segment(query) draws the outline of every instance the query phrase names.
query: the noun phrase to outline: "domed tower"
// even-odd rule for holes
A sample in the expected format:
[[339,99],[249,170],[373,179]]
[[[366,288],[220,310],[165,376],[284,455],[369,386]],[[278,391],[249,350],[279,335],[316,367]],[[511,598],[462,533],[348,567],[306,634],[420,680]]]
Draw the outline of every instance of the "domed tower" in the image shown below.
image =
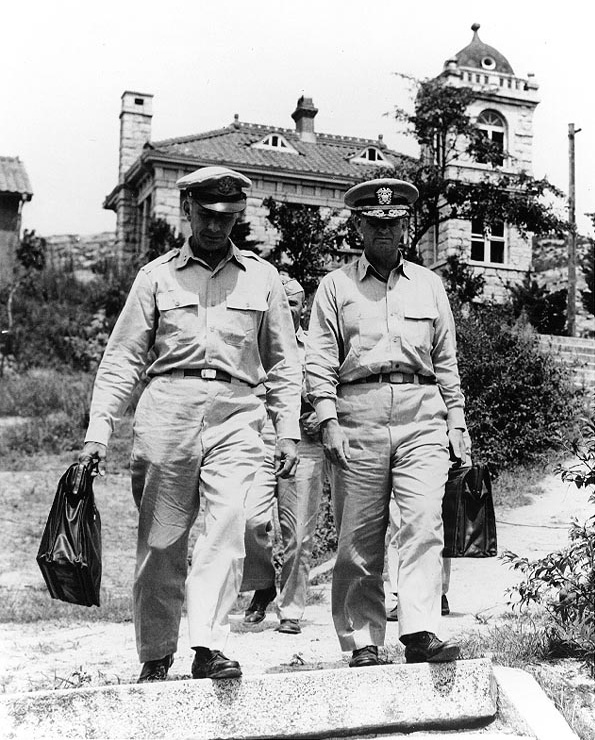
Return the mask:
[[[538,102],[537,93],[538,87],[530,73],[526,79],[517,76],[507,58],[499,51],[481,40],[478,33],[480,25],[475,22],[471,27],[473,34],[471,42],[445,63],[440,77],[449,85],[470,87],[476,93],[468,111],[472,119],[493,142],[501,145],[503,156],[498,168],[503,174],[525,172],[532,174],[533,113]],[[505,224],[495,226],[489,234],[484,233],[482,224],[461,220],[444,222],[421,247],[424,262],[439,271],[450,254],[457,254],[486,275],[487,282],[485,293],[488,297],[498,298],[504,293],[503,282],[518,282],[531,264],[531,243]],[[476,162],[462,151],[447,174],[455,180],[480,181],[494,169],[493,165]]]

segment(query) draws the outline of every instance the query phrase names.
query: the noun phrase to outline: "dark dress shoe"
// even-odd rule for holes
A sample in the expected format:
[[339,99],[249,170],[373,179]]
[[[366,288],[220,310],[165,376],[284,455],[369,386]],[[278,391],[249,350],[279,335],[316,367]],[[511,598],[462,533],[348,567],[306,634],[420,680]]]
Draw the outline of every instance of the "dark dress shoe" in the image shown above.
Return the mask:
[[197,679],[209,678],[212,679],[223,679],[240,677],[242,673],[239,663],[224,656],[222,652],[217,650],[211,650],[208,656],[203,657],[197,652],[193,661],[191,670],[192,678]]
[[301,628],[298,619],[281,619],[278,629],[279,632],[290,634],[301,634]]
[[243,621],[244,624],[257,624],[261,622],[265,619],[267,606],[275,599],[277,593],[274,585],[266,589],[260,589],[255,591],[251,602],[246,611]]
[[386,617],[387,621],[397,622],[398,620],[398,605],[393,606],[391,609],[386,611]]
[[157,660],[148,661],[144,663],[139,677],[137,683],[160,681],[166,680],[169,669],[173,663],[173,655],[169,655]]
[[460,647],[454,643],[441,641],[436,635],[430,632],[419,632],[408,635],[404,635],[400,638],[405,646],[405,658],[407,663],[417,663],[428,662],[432,663],[451,662],[457,660],[460,654]]
[[349,663],[349,667],[356,667],[375,666],[380,664],[380,661],[378,657],[378,646],[370,645],[353,651],[351,659]]
[[441,600],[441,616],[445,616],[450,614],[450,609],[448,600],[446,595],[444,594],[443,593]]

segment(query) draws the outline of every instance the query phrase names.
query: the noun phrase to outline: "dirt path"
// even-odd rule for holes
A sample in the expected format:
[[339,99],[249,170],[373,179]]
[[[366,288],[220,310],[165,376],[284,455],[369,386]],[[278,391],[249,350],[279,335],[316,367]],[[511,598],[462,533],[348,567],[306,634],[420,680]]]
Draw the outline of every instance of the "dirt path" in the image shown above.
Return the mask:
[[[30,624],[3,624],[0,639],[0,691],[13,692],[135,681],[139,670],[134,643],[134,631],[131,623],[83,622],[65,625],[52,622],[37,622]],[[312,588],[312,602],[306,609],[303,633],[297,636],[281,634],[275,631],[277,620],[273,612],[258,627],[247,632],[241,625],[241,615],[232,616],[232,631],[226,652],[240,661],[246,674],[284,671],[288,666],[308,668],[340,666],[346,659],[339,650],[330,615],[329,602],[329,584]],[[582,522],[593,510],[586,493],[563,483],[553,476],[547,476],[543,483],[545,493],[530,504],[514,510],[497,509],[499,550],[509,549],[520,555],[537,557],[566,545],[569,522],[575,516]],[[498,558],[481,560],[461,559],[453,561],[450,595],[452,614],[441,620],[440,636],[456,635],[479,628],[478,614],[489,621],[509,611],[505,593],[507,588],[518,580],[518,576]],[[174,678],[188,676],[191,654],[183,621],[178,652],[170,675]],[[398,646],[398,625],[390,622],[387,626],[387,645]]]

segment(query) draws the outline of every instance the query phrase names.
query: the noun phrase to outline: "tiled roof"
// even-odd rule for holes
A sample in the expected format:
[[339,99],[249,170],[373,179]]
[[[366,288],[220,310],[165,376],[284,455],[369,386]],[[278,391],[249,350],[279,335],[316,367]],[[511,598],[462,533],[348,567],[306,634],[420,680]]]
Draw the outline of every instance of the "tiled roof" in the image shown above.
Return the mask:
[[14,157],[0,156],[0,192],[22,194],[31,197],[33,193],[29,179],[24,166],[18,157]]
[[[317,174],[329,177],[344,177],[356,181],[375,167],[381,166],[382,162],[366,164],[352,163],[351,159],[370,146],[378,147],[387,159],[398,167],[399,163],[408,157],[387,148],[377,140],[316,133],[316,143],[303,142],[295,130],[260,124],[237,122],[222,128],[190,136],[152,142],[149,146],[156,153],[195,160],[224,163],[229,166],[255,167],[299,174]],[[299,154],[294,154],[279,150],[255,148],[251,145],[258,143],[269,133],[281,134]]]

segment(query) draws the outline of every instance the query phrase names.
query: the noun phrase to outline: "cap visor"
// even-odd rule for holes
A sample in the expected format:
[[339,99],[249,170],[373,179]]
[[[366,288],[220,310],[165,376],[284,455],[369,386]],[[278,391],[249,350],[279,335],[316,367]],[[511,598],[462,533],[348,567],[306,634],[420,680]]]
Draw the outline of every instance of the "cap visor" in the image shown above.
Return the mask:
[[198,199],[194,199],[197,203],[207,210],[222,213],[237,213],[242,212],[246,206],[246,201],[229,202],[207,203],[203,203]]

